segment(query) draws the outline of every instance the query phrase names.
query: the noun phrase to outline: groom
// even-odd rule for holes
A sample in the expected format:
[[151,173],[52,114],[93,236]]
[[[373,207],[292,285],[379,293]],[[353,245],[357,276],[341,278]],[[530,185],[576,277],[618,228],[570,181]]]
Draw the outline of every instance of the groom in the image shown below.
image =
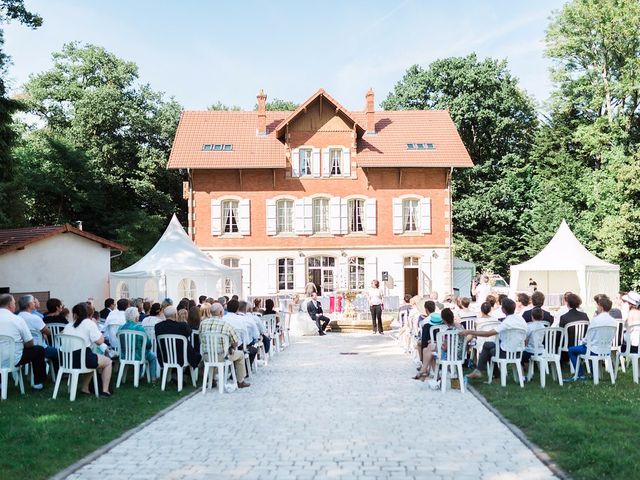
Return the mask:
[[320,336],[326,335],[324,331],[329,323],[330,319],[323,315],[323,312],[321,304],[317,299],[317,293],[312,291],[311,297],[307,304],[307,311],[312,320],[316,323],[318,330]]

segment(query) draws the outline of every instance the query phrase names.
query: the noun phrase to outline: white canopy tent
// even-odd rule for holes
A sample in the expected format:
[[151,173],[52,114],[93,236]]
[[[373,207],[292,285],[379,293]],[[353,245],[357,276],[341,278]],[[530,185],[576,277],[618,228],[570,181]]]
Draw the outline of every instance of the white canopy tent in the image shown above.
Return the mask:
[[453,283],[454,291],[457,290],[457,292],[460,297],[466,297],[470,298],[471,294],[471,285],[476,272],[476,266],[474,263],[462,260],[454,257],[453,262]]
[[229,292],[241,295],[242,281],[242,269],[229,268],[218,264],[196,246],[186,233],[175,215],[174,215],[162,236],[155,245],[144,257],[134,264],[120,271],[110,274],[110,289],[112,298],[149,298],[155,301],[161,301],[165,298],[179,299],[185,297],[196,299],[200,295],[217,297]]
[[591,303],[594,296],[599,293],[604,293],[613,298],[619,293],[619,266],[607,262],[598,258],[587,250],[575,236],[565,221],[563,220],[555,235],[545,247],[536,256],[522,264],[511,266],[510,271],[510,288],[512,292],[526,291],[529,287],[529,278],[535,279],[539,290],[555,300],[549,304],[558,304],[562,294],[567,291],[571,291],[580,295],[585,303]]

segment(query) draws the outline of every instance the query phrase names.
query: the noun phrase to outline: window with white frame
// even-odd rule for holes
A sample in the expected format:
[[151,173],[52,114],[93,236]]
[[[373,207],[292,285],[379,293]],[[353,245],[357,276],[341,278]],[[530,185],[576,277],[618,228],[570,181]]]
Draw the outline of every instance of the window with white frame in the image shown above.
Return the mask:
[[279,258],[278,261],[278,290],[281,291],[289,290],[293,290],[294,286],[294,260],[291,258]]
[[363,290],[365,287],[365,259],[362,257],[350,257],[348,262],[349,270],[349,290]]
[[364,232],[365,217],[365,201],[362,199],[349,199],[348,202],[348,232],[353,233]]
[[[222,264],[230,268],[239,268],[239,259],[234,257],[224,257],[220,260]],[[223,294],[228,295],[233,293],[233,284],[231,279],[225,276],[223,286]]]
[[312,149],[300,149],[299,152],[300,172],[300,176],[308,176],[312,175]]
[[293,233],[293,200],[285,199],[281,199],[276,202],[276,233]]
[[330,229],[329,222],[329,199],[321,197],[322,198],[314,198],[312,203],[313,217],[313,233],[329,233]]
[[414,256],[410,256],[408,257],[404,257],[404,267],[411,268],[419,267],[419,257]]
[[236,200],[225,200],[221,202],[222,210],[222,229],[223,233],[239,233],[238,222],[238,214],[239,202]]
[[402,219],[403,223],[402,222],[404,232],[417,232],[419,223],[419,199],[404,199],[402,202],[402,211],[403,215]]
[[330,163],[330,175],[342,175],[342,149],[330,149],[329,153]]

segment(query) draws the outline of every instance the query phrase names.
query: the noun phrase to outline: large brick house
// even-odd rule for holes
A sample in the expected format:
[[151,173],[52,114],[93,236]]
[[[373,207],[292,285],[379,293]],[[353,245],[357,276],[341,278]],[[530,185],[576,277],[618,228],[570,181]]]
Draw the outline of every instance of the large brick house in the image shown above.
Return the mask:
[[321,88],[293,112],[265,111],[266,94],[258,93],[258,111],[186,111],[182,114],[169,161],[169,168],[187,170],[188,188],[189,233],[200,248],[227,266],[240,267],[243,272],[243,296],[254,296],[301,292],[310,281],[323,293],[367,288],[372,279],[383,279],[388,295],[424,294],[434,290],[443,294],[452,291],[451,216],[451,177],[454,167],[472,167],[472,162],[447,111],[375,111],[373,91],[366,92],[366,111],[350,112]]

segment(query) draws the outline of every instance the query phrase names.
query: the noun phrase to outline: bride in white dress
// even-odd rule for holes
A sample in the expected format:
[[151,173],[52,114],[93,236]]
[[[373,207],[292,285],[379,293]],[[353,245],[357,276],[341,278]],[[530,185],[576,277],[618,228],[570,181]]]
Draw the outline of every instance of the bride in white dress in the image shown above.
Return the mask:
[[316,324],[311,319],[306,309],[308,299],[302,299],[297,293],[293,297],[291,302],[288,307],[291,314],[290,327],[290,335],[295,337],[298,336],[302,336],[317,335],[318,333]]

